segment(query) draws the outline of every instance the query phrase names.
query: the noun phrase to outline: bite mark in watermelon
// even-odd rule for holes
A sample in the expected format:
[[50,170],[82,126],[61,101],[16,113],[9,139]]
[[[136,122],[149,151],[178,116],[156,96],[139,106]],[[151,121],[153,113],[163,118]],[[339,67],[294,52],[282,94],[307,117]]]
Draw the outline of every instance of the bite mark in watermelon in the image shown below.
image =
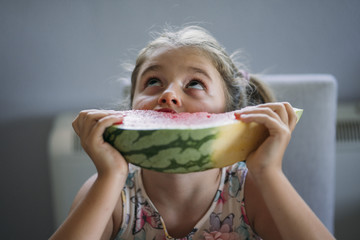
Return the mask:
[[[116,148],[124,157],[128,162],[141,167],[157,171],[171,173],[184,173],[200,171],[228,166],[237,162],[246,160],[248,154],[255,150],[265,139],[268,133],[264,126],[256,123],[243,123],[235,118],[234,112],[230,112],[217,114],[211,114],[203,112],[191,113],[175,113],[177,114],[147,110],[130,110],[122,112],[124,118],[122,123],[114,125],[106,129],[104,133],[104,140]],[[294,108],[299,120],[303,111],[299,109]]]

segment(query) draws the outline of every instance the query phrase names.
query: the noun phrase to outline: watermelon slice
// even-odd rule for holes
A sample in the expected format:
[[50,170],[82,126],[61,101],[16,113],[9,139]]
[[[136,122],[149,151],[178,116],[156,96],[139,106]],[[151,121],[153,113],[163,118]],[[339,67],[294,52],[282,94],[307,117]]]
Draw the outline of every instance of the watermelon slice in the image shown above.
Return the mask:
[[[228,166],[236,162],[246,160],[248,154],[255,150],[264,140],[267,136],[267,131],[264,126],[256,123],[250,123],[246,124],[240,121],[235,118],[234,112],[230,112],[218,114],[210,114],[205,112],[189,113],[175,113],[160,112],[149,110],[131,110],[121,112],[124,117],[123,123],[111,126],[104,131],[104,140],[116,148],[124,157],[128,162],[146,169],[169,173],[187,173]],[[303,111],[300,109],[294,109],[297,115],[299,120]]]

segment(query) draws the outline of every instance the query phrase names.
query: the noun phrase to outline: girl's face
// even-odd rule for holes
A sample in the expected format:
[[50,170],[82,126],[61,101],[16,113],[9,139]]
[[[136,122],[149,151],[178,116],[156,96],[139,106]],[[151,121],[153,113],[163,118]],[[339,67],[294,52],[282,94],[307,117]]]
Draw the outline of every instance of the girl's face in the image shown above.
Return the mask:
[[199,51],[194,49],[184,47],[180,48],[167,48],[163,47],[153,52],[141,66],[136,81],[132,109],[153,110],[168,112],[199,112],[220,113],[225,111],[226,107],[225,89],[222,77],[209,59]]

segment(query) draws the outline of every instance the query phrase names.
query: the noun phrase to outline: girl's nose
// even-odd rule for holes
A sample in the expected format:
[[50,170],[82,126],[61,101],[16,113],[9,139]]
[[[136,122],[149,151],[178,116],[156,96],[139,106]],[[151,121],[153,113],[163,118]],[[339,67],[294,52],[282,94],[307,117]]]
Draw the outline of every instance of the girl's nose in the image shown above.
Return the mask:
[[159,104],[166,104],[170,106],[171,105],[181,106],[181,101],[177,94],[174,92],[176,91],[170,90],[171,91],[167,90],[169,91],[164,91],[160,97],[158,101]]

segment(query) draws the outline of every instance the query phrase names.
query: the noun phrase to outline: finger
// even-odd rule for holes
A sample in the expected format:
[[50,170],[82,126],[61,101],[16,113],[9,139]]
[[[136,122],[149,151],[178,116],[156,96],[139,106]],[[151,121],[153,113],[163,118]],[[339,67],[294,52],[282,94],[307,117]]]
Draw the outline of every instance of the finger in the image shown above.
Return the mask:
[[297,121],[297,116],[294,109],[293,108],[290,103],[284,103],[284,106],[287,112],[289,120],[289,124],[288,124],[291,131],[293,131],[295,128]]
[[95,125],[98,120],[111,114],[115,114],[120,112],[112,111],[99,110],[93,109],[88,109],[90,110],[85,110],[81,111],[72,124],[73,127],[78,136],[82,135],[87,132],[91,130],[91,128]]
[[72,126],[76,134],[79,136],[79,131],[78,120],[78,116],[73,120],[72,125]]
[[264,125],[268,130],[270,135],[273,136],[277,135],[281,135],[289,133],[289,129],[287,126],[277,119],[269,116],[270,115],[259,113],[253,114],[255,113],[250,113],[248,114],[243,114],[241,117],[241,121],[245,122],[243,123],[248,123],[253,122]]
[[81,112],[82,117],[83,115],[84,120],[95,121],[95,122],[101,119],[106,116],[115,114],[115,111],[108,111],[100,110],[97,110],[93,111],[89,111]]
[[269,103],[265,104],[262,104],[258,106],[261,107],[266,107],[270,108],[280,117],[281,121],[287,125],[288,125],[289,121],[287,110],[284,105],[284,103]]
[[237,118],[241,120],[243,115],[256,114],[262,114],[267,115],[272,118],[276,119],[278,121],[282,121],[282,120],[278,114],[270,108],[265,106],[261,106],[263,107],[255,107],[245,108],[236,113],[235,116],[237,115]]
[[105,131],[105,129],[115,124],[117,124],[123,121],[123,116],[119,115],[109,115],[97,121],[96,125],[93,128],[89,136],[90,140],[91,138],[95,139],[97,138],[102,141],[103,141],[103,134]]
[[74,121],[73,123],[73,127],[78,136],[83,139],[86,139],[88,134],[91,129],[96,123],[97,119],[98,119],[102,116],[96,116],[97,112],[96,110],[83,110],[85,111],[81,111]]

